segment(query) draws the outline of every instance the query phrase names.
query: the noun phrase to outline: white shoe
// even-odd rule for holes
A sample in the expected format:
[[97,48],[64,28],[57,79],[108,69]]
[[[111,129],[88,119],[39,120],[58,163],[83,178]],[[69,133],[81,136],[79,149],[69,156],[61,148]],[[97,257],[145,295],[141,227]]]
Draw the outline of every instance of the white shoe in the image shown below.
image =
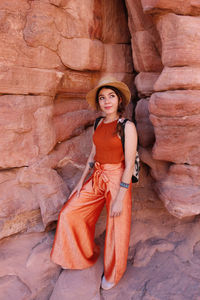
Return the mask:
[[115,285],[115,283],[108,282],[105,277],[106,276],[103,276],[101,282],[101,288],[105,290],[108,290],[114,287]]

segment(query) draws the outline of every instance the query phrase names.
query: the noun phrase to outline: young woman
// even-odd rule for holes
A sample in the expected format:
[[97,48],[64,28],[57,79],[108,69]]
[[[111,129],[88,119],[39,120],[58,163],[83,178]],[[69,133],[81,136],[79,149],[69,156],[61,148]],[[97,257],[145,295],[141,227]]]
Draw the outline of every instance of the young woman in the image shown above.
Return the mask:
[[[100,121],[93,135],[93,145],[84,171],[78,183],[72,192],[67,202],[62,209],[59,216],[57,228],[51,255],[52,260],[66,269],[82,269],[92,266],[96,261],[99,255],[99,247],[94,243],[95,225],[103,208],[106,203],[107,213],[106,234],[104,252],[104,275],[100,286],[104,289],[109,289],[116,285],[122,276],[126,269],[129,241],[131,221],[131,179],[134,166],[137,144],[137,136],[136,129],[133,123],[128,120],[125,126],[125,154],[124,154],[120,136],[121,129],[119,118],[121,118],[127,104],[129,103],[131,94],[127,85],[112,78],[103,78],[96,87],[87,94],[86,98],[90,105],[102,111],[105,116]],[[89,172],[91,165],[94,165],[94,171],[90,178],[84,183],[85,179]]]

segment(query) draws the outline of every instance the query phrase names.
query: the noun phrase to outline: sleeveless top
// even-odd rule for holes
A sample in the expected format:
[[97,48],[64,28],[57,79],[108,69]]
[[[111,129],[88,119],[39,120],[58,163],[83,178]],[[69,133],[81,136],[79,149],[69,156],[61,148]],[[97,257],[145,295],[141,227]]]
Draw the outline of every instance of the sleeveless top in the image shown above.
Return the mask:
[[117,120],[114,121],[109,123],[104,123],[104,121],[101,122],[97,127],[94,133],[93,137],[93,141],[96,147],[96,154],[94,158],[94,160],[102,164],[115,164],[124,161],[124,155],[121,140],[117,134],[115,134],[117,124]]

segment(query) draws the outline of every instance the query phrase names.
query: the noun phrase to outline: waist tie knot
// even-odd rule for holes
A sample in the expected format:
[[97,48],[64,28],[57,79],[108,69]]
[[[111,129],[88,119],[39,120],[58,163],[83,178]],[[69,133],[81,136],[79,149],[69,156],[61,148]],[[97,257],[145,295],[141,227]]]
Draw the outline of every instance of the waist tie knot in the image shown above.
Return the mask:
[[96,162],[95,163],[95,170],[93,176],[93,188],[96,195],[99,192],[97,191],[105,192],[107,189],[107,184],[109,181],[108,177],[106,176],[102,167],[100,163]]

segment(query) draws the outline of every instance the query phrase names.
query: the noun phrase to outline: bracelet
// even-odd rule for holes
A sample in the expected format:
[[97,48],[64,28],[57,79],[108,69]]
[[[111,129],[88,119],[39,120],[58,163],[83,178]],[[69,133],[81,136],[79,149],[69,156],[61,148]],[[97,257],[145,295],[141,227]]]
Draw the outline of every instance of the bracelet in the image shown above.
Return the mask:
[[91,170],[94,166],[94,162],[89,162],[89,166]]
[[120,186],[125,188],[128,189],[129,188],[129,184],[122,182],[120,182]]

